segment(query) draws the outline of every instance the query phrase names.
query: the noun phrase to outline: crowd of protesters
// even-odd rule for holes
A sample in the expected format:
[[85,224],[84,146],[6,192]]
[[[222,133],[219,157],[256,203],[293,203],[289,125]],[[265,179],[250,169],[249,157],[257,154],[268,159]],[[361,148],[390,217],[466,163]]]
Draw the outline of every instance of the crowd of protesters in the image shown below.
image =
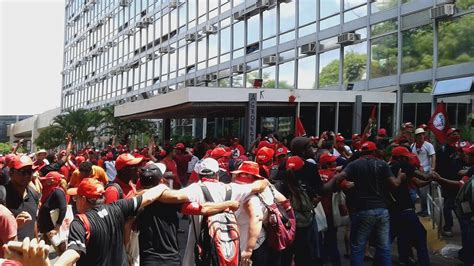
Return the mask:
[[[212,141],[208,139],[186,144],[181,143],[157,145],[152,139],[147,147],[135,148],[115,143],[102,150],[89,146],[79,150],[74,148],[72,135],[67,136],[65,149],[55,152],[40,150],[34,154],[18,154],[16,146],[11,153],[0,157],[0,243],[3,247],[0,256],[7,265],[50,265],[48,254],[52,246],[58,256],[56,265],[200,265],[341,265],[344,257],[353,265],[363,265],[366,260],[373,260],[375,265],[392,265],[391,246],[396,239],[400,265],[431,265],[427,243],[427,233],[419,218],[428,216],[427,196],[433,181],[441,185],[444,199],[442,233],[447,237],[453,236],[453,212],[461,225],[463,247],[458,257],[467,265],[474,265],[474,217],[463,215],[473,202],[462,202],[463,216],[457,202],[459,190],[474,179],[474,146],[460,138],[459,130],[452,128],[447,131],[447,143],[435,149],[426,125],[415,126],[411,123],[404,123],[399,134],[390,140],[384,128],[371,135],[372,119],[362,134],[354,134],[347,140],[340,134],[326,131],[315,137],[300,136],[284,140],[275,134],[260,136],[252,146],[245,149],[237,138]],[[203,229],[217,228],[210,221],[213,216],[218,223],[225,216],[227,228],[234,228],[239,238],[236,247],[238,264],[231,262],[232,253],[215,264],[209,257],[220,255],[216,250],[202,245]],[[185,231],[178,227],[180,217],[190,220],[185,253],[180,255],[177,234]],[[339,251],[338,230],[343,232],[345,250]],[[277,233],[271,228],[280,221],[287,234]],[[221,246],[231,245],[235,239],[231,239]],[[275,236],[286,241],[276,243]],[[414,204],[421,202],[418,212]]]

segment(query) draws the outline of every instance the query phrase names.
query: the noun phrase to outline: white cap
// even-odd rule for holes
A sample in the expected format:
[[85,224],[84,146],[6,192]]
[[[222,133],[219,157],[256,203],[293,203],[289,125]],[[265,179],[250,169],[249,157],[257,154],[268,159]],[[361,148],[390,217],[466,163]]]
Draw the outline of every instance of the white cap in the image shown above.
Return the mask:
[[40,150],[36,152],[36,156],[37,155],[41,153],[46,153],[48,152],[44,149],[40,149]]
[[415,135],[423,133],[425,133],[424,129],[422,128],[417,128],[415,131]]
[[198,172],[198,174],[203,175],[208,175],[217,173],[219,169],[219,167],[218,163],[215,159],[211,158],[207,158],[203,160],[199,163]]
[[160,170],[163,175],[166,171],[166,165],[162,163],[154,163]]

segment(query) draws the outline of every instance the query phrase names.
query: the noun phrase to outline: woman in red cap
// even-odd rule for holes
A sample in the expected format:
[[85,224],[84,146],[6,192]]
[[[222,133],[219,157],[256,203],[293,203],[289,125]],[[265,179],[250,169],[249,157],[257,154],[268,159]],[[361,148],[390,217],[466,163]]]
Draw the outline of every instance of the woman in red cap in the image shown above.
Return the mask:
[[[53,171],[46,174],[46,176],[40,177],[40,179],[42,186],[41,206],[38,213],[38,231],[43,234],[46,242],[51,242],[57,251],[60,253],[64,252],[66,243],[55,243],[54,239],[58,237],[56,236],[59,232],[60,227],[66,215],[68,199],[66,192],[61,186],[61,180],[65,177],[56,171]],[[51,212],[57,209],[59,210],[57,221],[52,221]]]
[[[286,201],[285,197],[270,185],[261,193],[257,196],[251,196],[236,213],[237,220],[240,230],[240,246],[243,265],[249,265],[250,260],[254,266],[267,265],[280,265],[280,257],[279,253],[270,249],[265,241],[265,230],[261,227],[268,223],[268,211],[263,202],[267,205],[272,205],[275,201],[282,202]],[[251,161],[243,161],[238,170],[231,172],[234,176],[234,182],[238,184],[252,184],[253,182],[265,178],[259,174],[259,165]]]

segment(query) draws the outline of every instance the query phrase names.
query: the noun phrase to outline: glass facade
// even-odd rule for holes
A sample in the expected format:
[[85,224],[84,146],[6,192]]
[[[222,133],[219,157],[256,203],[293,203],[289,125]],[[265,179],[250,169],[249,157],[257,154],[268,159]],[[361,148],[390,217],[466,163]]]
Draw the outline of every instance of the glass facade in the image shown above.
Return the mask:
[[[327,89],[346,90],[348,83],[357,83],[360,89],[373,89],[384,82],[371,84],[370,79],[380,79],[442,67],[474,62],[474,27],[473,0],[456,1],[457,14],[450,18],[433,22],[428,13],[436,1],[430,4],[420,0],[380,0],[376,1],[356,0],[271,0],[269,7],[256,7],[256,0],[127,0],[67,0],[66,7],[62,108],[92,108],[109,104],[118,104],[156,95],[189,86],[233,87],[237,88],[252,87],[254,78],[262,78],[264,88],[285,89]],[[356,40],[338,44],[338,36],[345,33],[356,33]],[[310,52],[304,52],[302,46],[314,42],[316,49]],[[426,82],[426,76],[417,80],[416,74],[410,82]],[[270,63],[266,60],[267,56],[275,56],[275,61]],[[345,117],[348,109],[343,111],[339,113],[340,119]]]

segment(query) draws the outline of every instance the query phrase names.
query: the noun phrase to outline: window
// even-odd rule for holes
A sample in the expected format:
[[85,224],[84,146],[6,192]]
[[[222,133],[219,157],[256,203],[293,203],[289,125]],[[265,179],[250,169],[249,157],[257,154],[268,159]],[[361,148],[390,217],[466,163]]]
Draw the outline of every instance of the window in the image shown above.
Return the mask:
[[362,6],[348,11],[347,10],[344,14],[344,23],[351,22],[349,21],[355,20],[359,18],[366,17],[367,15],[367,6],[365,5]]
[[431,25],[427,25],[420,27],[411,29],[403,32],[402,35],[402,72],[410,72],[428,69],[432,67],[433,54],[433,33]]
[[367,42],[360,43],[344,47],[343,75],[344,83],[348,83],[366,79],[366,73],[367,51]]
[[397,5],[398,0],[378,0],[376,1],[372,1],[371,6],[371,12],[374,13],[391,9],[396,7]]
[[340,58],[339,49],[329,51],[319,54],[319,87],[324,87],[339,84],[339,62]]
[[397,61],[398,53],[397,49],[398,45],[397,34],[391,34],[386,36],[375,39],[372,40],[371,49],[371,77],[374,78],[397,74]]
[[295,12],[295,2],[297,1],[292,1],[288,3],[280,3],[279,8],[280,6],[280,33],[282,33],[291,30],[295,28],[295,17],[296,19]]
[[316,21],[317,1],[313,0],[300,0],[299,3],[299,26],[300,26]]
[[474,34],[474,14],[469,14],[453,20],[443,21],[439,21],[438,44],[438,66],[444,66],[474,61],[474,47],[472,37]]
[[316,55],[307,57],[303,58],[298,59],[298,89],[311,89],[316,88],[316,75],[315,77],[316,69],[316,57]]
[[244,46],[244,23],[245,22],[241,21],[233,25],[233,37],[234,35],[233,42],[234,42],[233,45],[234,50],[241,48]]
[[247,20],[247,44],[251,44],[256,42],[259,41],[260,35],[260,16],[256,15]]
[[320,17],[323,18],[339,13],[340,9],[340,0],[321,0],[320,3]]
[[230,27],[228,27],[220,31],[221,45],[220,43],[221,54],[224,54],[229,52],[231,48],[230,42],[231,36],[230,37],[231,32],[230,31]]
[[290,61],[283,64],[279,65],[279,71],[278,88],[286,89],[293,88],[294,88],[294,61]]
[[398,26],[398,24],[397,19],[391,19],[393,20],[389,20],[378,23],[371,26],[371,33],[372,37],[386,33],[389,33],[397,30]]
[[262,75],[263,83],[262,87],[265,88],[275,88],[275,66],[271,66],[273,67],[269,67],[262,69]]
[[248,72],[246,75],[246,87],[248,88],[252,88],[254,87],[253,83],[254,84],[255,79],[260,79],[259,70],[254,70],[256,71]]

